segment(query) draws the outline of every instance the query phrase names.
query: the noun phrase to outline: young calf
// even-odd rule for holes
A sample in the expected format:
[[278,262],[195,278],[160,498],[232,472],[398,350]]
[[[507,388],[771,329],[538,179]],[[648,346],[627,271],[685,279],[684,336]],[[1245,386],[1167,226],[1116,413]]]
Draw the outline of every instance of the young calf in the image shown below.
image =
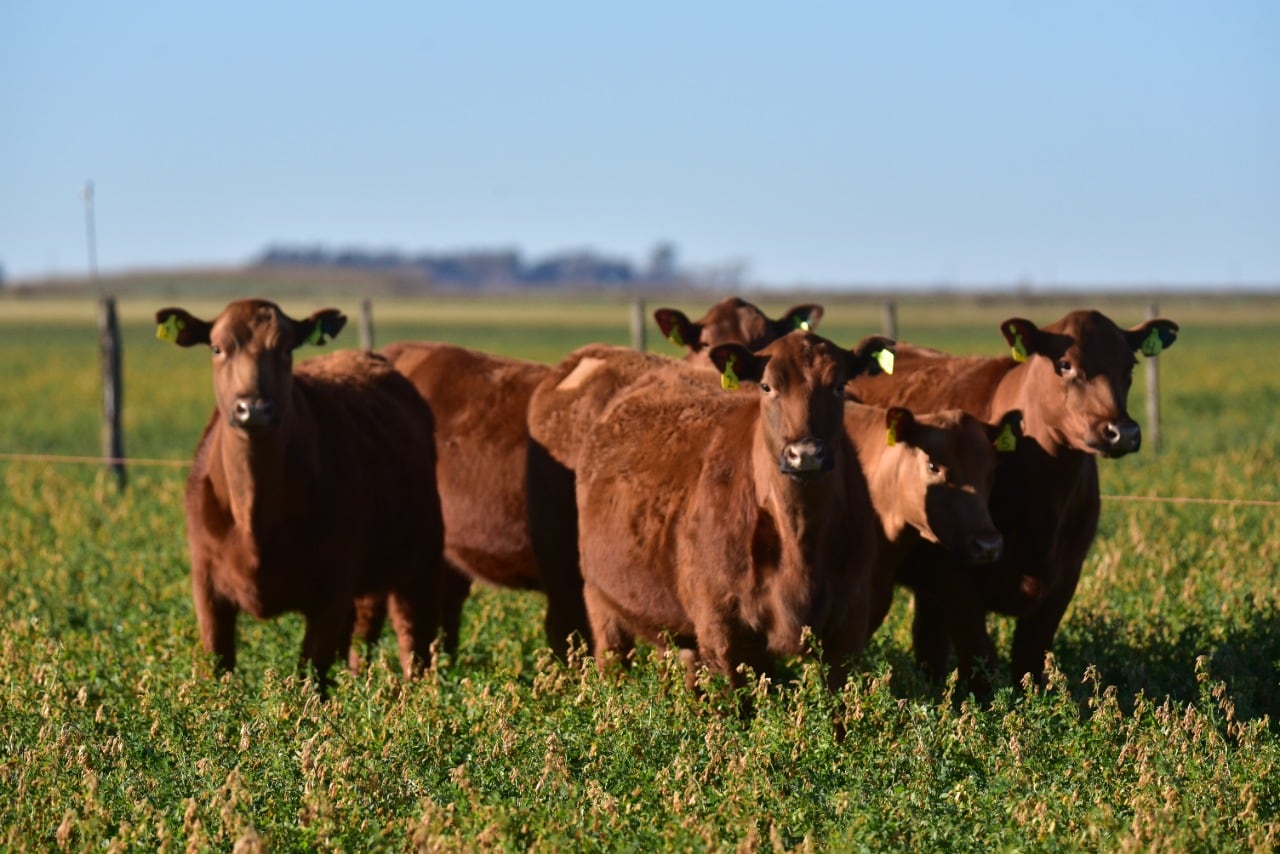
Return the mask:
[[387,595],[405,676],[425,661],[439,624],[435,594],[441,558],[442,538],[430,413],[411,384],[380,356],[351,350],[293,365],[293,350],[306,343],[322,343],[342,329],[346,317],[333,308],[318,311],[302,321],[291,318],[270,301],[256,299],[233,302],[210,322],[176,307],[157,311],[158,336],[184,347],[207,345],[211,350],[216,407],[198,444],[186,489],[185,504],[194,601],[203,645],[226,670],[236,663],[235,621],[240,610],[265,619],[287,611],[301,612],[307,620],[301,658],[314,667],[323,690],[332,661],[349,651],[356,602]]
[[711,367],[709,356],[710,350],[721,343],[738,343],[752,351],[758,350],[795,329],[815,330],[824,313],[823,307],[815,304],[805,304],[794,306],[778,319],[770,319],[755,305],[739,297],[729,296],[714,304],[698,321],[690,321],[684,313],[675,308],[659,308],[654,313],[655,320],[665,337],[676,346],[688,349],[684,360],[705,367]]
[[885,338],[869,338],[851,352],[801,329],[784,336],[755,355],[740,345],[717,345],[709,355],[730,388],[749,380],[742,393],[727,395],[680,370],[655,370],[617,394],[588,433],[578,458],[576,489],[582,575],[594,654],[602,665],[608,655],[625,656],[636,637],[692,649],[709,668],[740,685],[737,665],[745,662],[765,673],[773,657],[801,652],[803,627],[810,626],[827,653],[832,685],[843,682],[849,658],[861,649],[866,637],[869,572],[876,541],[870,517],[850,514],[847,458],[853,453],[843,429],[843,388],[850,376],[879,369],[873,354],[891,345]]
[[1097,311],[1075,311],[1043,329],[1024,319],[1009,319],[999,327],[1013,351],[1012,358],[957,358],[932,350],[902,345],[896,351],[893,383],[867,378],[850,383],[850,392],[870,404],[906,406],[922,412],[956,406],[982,419],[1016,407],[1023,414],[1023,438],[1013,453],[1000,455],[991,501],[991,515],[1006,542],[1002,557],[990,565],[974,568],[927,544],[911,556],[903,575],[915,592],[914,646],[917,660],[936,677],[946,673],[950,646],[954,644],[962,677],[969,680],[975,663],[994,670],[997,655],[984,621],[990,611],[1017,617],[1011,660],[1011,674],[1016,683],[1026,674],[1042,677],[1046,654],[1077,585],[1081,568],[1096,531],[1100,505],[1096,458],[1115,458],[1139,450],[1141,431],[1126,410],[1136,351],[1152,357],[1175,342],[1178,326],[1167,319],[1150,320],[1126,331]]
[[1003,549],[1003,538],[991,519],[988,507],[999,452],[1013,452],[1020,431],[1021,413],[1009,412],[993,426],[957,409],[916,416],[902,407],[878,408],[848,401],[845,407],[845,429],[853,444],[878,525],[879,541],[872,577],[869,634],[882,623],[890,607],[898,570],[914,545],[922,541],[933,542],[964,563],[983,564],[998,559]]

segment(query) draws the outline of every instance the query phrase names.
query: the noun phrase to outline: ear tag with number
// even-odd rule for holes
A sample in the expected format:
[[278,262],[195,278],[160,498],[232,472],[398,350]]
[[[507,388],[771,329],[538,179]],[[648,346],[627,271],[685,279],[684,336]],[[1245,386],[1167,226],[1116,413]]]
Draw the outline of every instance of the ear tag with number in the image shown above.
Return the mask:
[[1017,438],[1012,429],[1011,424],[1005,423],[1002,430],[993,442],[995,449],[999,452],[1004,453],[1013,452],[1017,446]]
[[736,355],[730,354],[727,360],[721,376],[721,384],[723,389],[728,390],[737,390],[739,387],[739,379],[734,370]]
[[895,356],[893,350],[881,349],[872,354],[872,358],[885,374],[892,375],[894,370]]
[[887,446],[894,446],[897,442],[897,429],[899,419],[895,417],[889,420],[887,432]]
[[1013,359],[1018,362],[1023,362],[1027,360],[1028,356],[1028,352],[1021,335],[1016,325],[1010,324],[1007,328],[1008,332],[1013,336],[1012,353]]
[[167,317],[165,321],[159,324],[157,328],[156,335],[157,339],[177,344],[179,333],[186,327],[186,323],[177,316],[172,314]]
[[1157,328],[1153,327],[1146,338],[1142,342],[1140,349],[1144,356],[1153,357],[1157,355],[1163,350],[1164,346],[1162,339]]

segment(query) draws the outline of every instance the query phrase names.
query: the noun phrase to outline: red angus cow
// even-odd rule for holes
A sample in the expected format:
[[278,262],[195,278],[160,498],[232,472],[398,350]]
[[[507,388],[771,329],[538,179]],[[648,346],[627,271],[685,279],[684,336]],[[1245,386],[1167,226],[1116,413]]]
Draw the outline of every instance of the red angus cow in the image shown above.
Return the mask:
[[425,660],[439,625],[435,599],[442,539],[429,411],[411,385],[380,356],[348,350],[294,365],[293,350],[305,343],[321,343],[341,330],[347,318],[332,308],[296,321],[271,302],[255,299],[232,302],[212,321],[203,321],[176,307],[157,311],[158,335],[183,347],[206,345],[211,349],[216,408],[198,444],[187,485],[185,503],[194,599],[202,643],[224,669],[236,663],[235,621],[240,610],[265,619],[287,611],[301,612],[307,621],[301,657],[315,667],[322,690],[332,661],[349,650],[356,600],[387,596],[406,677]]
[[708,354],[730,383],[751,381],[745,392],[728,396],[682,371],[656,370],[619,393],[592,427],[578,459],[576,490],[584,593],[591,624],[593,652],[602,666],[608,654],[624,657],[636,637],[662,643],[667,636],[735,684],[741,684],[740,662],[767,672],[773,657],[802,651],[802,628],[810,626],[829,657],[831,684],[842,683],[849,657],[859,652],[866,639],[869,571],[876,542],[870,513],[850,514],[847,459],[853,454],[843,428],[843,388],[849,376],[878,368],[872,353],[890,344],[884,338],[867,339],[852,353],[806,331],[795,331],[754,354],[739,345],[719,345]]
[[665,337],[676,346],[687,348],[686,360],[707,367],[712,366],[707,356],[713,347],[722,343],[739,343],[754,352],[795,329],[815,330],[824,313],[823,307],[815,304],[803,304],[792,307],[779,319],[768,318],[757,306],[739,297],[730,296],[715,304],[698,321],[690,321],[684,313],[674,308],[658,308],[654,314],[655,320]]
[[903,345],[897,348],[893,383],[863,378],[850,384],[850,392],[866,402],[925,410],[959,407],[986,421],[995,413],[1017,408],[1022,412],[1024,437],[1013,454],[1001,455],[991,499],[991,515],[1005,539],[1004,557],[989,566],[968,567],[931,548],[914,552],[901,577],[915,592],[914,646],[917,659],[937,677],[946,671],[950,646],[954,644],[962,676],[969,678],[974,662],[993,669],[997,655],[984,621],[989,611],[1017,617],[1010,666],[1015,683],[1028,673],[1040,677],[1057,628],[1074,593],[1084,559],[1095,534],[1100,508],[1096,457],[1118,457],[1139,449],[1141,432],[1126,410],[1136,352],[1153,355],[1173,344],[1179,327],[1169,320],[1154,319],[1125,330],[1097,311],[1076,311],[1041,329],[1025,319],[1009,319],[999,327],[1015,353],[1013,358],[957,358],[931,350]]
[[[538,382],[551,372],[547,365],[496,356],[448,344],[420,342],[397,342],[381,351],[414,385],[432,411],[437,458],[437,480],[444,522],[446,571],[442,580],[442,616],[447,650],[456,650],[461,611],[474,580],[515,589],[541,589],[543,584],[529,539],[526,481],[527,426],[526,415],[529,399]],[[575,620],[549,611],[547,621],[548,638],[564,637],[585,623],[585,615]]]

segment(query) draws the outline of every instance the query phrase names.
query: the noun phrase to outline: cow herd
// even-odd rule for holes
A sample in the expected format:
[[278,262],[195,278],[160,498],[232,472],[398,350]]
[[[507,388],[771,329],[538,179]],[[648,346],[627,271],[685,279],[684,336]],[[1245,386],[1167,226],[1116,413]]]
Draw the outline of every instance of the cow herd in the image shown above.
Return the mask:
[[580,348],[553,366],[438,343],[401,341],[376,352],[345,351],[293,364],[293,350],[337,335],[346,317],[330,308],[298,321],[265,299],[235,301],[209,322],[174,307],[157,311],[158,337],[185,347],[204,345],[212,352],[215,408],[197,448],[184,497],[193,594],[202,644],[225,670],[236,665],[235,622],[240,610],[265,619],[292,610],[305,616],[302,661],[315,669],[322,689],[336,658],[355,668],[390,616],[406,677],[425,663],[438,636],[448,651],[456,649],[462,608],[474,581],[546,594],[546,642],[561,656],[580,638],[602,667],[625,662],[637,641],[676,649],[693,677],[700,665],[741,685],[744,664],[767,674],[779,659],[821,645],[831,687],[838,687],[891,607],[895,583],[914,595],[913,643],[916,660],[937,679],[954,667],[978,691],[998,662],[985,620],[991,611],[1016,617],[1010,667],[1013,680],[1040,676],[1095,532],[1100,508],[1096,460],[1138,450],[1141,431],[1125,410],[1137,352],[1152,357],[1175,342],[1178,325],[1159,318],[1125,330],[1097,311],[1075,311],[1043,329],[1020,317],[1000,324],[1009,357],[957,357],[872,335],[849,349],[814,334],[824,309],[804,304],[773,320],[747,301],[729,297],[694,322],[673,308],[654,313],[660,329],[687,353],[683,362],[602,343]]

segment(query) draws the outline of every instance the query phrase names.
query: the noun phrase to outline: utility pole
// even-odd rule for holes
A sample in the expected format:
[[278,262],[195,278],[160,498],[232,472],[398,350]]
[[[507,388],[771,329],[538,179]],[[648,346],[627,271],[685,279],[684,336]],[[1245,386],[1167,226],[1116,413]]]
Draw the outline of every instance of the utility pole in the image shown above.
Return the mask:
[[90,280],[96,284],[98,280],[95,215],[94,202],[94,184],[92,180],[87,180],[84,185],[81,195],[85,203],[85,215],[86,235],[89,269]]

